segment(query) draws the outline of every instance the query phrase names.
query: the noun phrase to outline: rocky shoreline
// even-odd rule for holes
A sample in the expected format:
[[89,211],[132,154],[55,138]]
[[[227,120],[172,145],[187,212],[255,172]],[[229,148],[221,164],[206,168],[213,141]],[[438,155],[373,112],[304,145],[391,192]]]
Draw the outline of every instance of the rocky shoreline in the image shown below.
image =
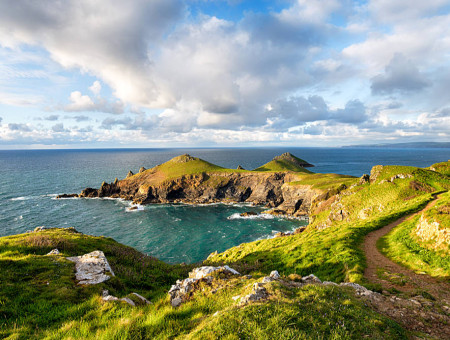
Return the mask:
[[[86,188],[79,194],[63,194],[56,197],[60,199],[69,198],[119,198],[131,201],[138,205],[175,203],[196,204],[227,203],[249,203],[255,205],[263,205],[270,209],[266,213],[288,217],[304,217],[308,215],[314,199],[321,194],[321,190],[313,189],[311,185],[294,185],[289,184],[298,179],[295,171],[257,171],[263,167],[252,171],[224,169],[222,168],[216,171],[200,171],[196,173],[187,172],[178,176],[170,177],[160,171],[160,166],[148,170],[142,167],[137,175],[130,171],[125,179],[120,180],[116,179],[111,183],[103,182],[100,188]],[[291,167],[301,168],[314,166],[287,153],[273,158],[272,162],[283,162]],[[186,169],[203,161],[188,155],[182,155],[171,160],[163,165],[175,167],[186,163]]]

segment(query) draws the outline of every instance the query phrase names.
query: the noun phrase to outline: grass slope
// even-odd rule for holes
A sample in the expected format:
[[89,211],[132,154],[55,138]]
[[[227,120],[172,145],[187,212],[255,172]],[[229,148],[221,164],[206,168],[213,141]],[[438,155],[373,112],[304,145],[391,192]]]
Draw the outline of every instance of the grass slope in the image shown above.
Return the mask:
[[[275,269],[285,274],[292,273],[303,275],[313,273],[325,280],[362,282],[365,263],[364,255],[359,246],[365,235],[389,223],[410,212],[421,210],[432,197],[429,191],[436,191],[450,188],[450,179],[446,176],[432,171],[406,167],[384,167],[379,175],[380,179],[391,178],[398,171],[409,174],[411,178],[397,179],[393,182],[382,182],[378,178],[374,183],[355,186],[343,191],[326,201],[317,207],[317,214],[313,217],[313,221],[304,233],[288,237],[263,240],[245,244],[229,249],[222,253],[209,257],[207,262],[212,264],[223,263],[234,264],[244,269],[267,272]],[[343,210],[347,215],[342,221],[331,219]],[[421,184],[411,186],[412,182]]]
[[[138,252],[132,248],[120,244],[109,238],[88,236],[66,230],[54,229],[41,232],[17,235],[0,238],[0,338],[8,337],[25,339],[34,337],[41,338],[43,330],[56,329],[63,326],[67,321],[82,318],[92,318],[101,313],[101,307],[98,303],[98,299],[103,289],[108,289],[114,296],[124,296],[132,292],[137,292],[148,298],[152,298],[164,295],[175,280],[185,275],[190,267],[172,266]],[[75,256],[84,254],[96,250],[103,250],[117,276],[99,285],[82,287],[75,285],[74,264],[63,257],[66,256]],[[63,256],[45,256],[53,248],[57,248],[62,252]]]
[[[190,266],[171,266],[139,253],[108,238],[88,236],[60,229],[53,229],[37,233],[24,234],[0,238],[0,338],[17,339],[166,339],[170,338],[213,339],[220,336],[256,338],[260,337],[277,339],[307,337],[360,338],[367,335],[371,338],[393,338],[404,336],[404,331],[397,324],[374,312],[353,296],[351,289],[343,287],[331,287],[307,286],[300,289],[287,288],[274,282],[268,289],[273,298],[268,302],[243,308],[238,306],[231,296],[248,294],[253,283],[262,278],[256,274],[251,280],[238,277],[225,280],[217,277],[213,287],[205,286],[195,294],[194,298],[176,309],[171,307],[166,294],[170,286],[176,279],[186,277]],[[65,256],[79,255],[99,249],[104,251],[117,277],[98,285],[81,287],[74,283],[74,264],[61,256],[48,256],[44,254],[57,246]],[[152,300],[152,305],[132,307],[122,302],[102,302],[101,295],[102,289],[108,289],[111,294],[120,297],[134,291]]]
[[446,162],[442,162],[434,164],[429,168],[433,170],[449,176],[450,176],[450,160]]
[[[418,272],[424,272],[431,276],[443,278],[450,282],[450,263],[449,259],[450,251],[450,244],[445,244],[439,249],[434,249],[434,244],[427,243],[422,242],[415,233],[417,225],[421,216],[416,217],[399,225],[378,241],[377,245],[381,252],[396,262]],[[450,194],[446,192],[438,201],[434,207],[422,215],[431,223],[436,222],[440,223],[440,228],[445,229],[450,228],[450,217],[448,211],[450,204]]]

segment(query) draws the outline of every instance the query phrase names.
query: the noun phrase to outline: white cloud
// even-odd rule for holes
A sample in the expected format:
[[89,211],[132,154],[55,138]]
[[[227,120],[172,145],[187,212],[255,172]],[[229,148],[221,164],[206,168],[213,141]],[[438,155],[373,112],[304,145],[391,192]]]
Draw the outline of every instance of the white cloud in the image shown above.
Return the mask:
[[100,82],[97,79],[89,88],[90,91],[95,95],[99,95],[102,87]]
[[73,91],[70,95],[69,99],[70,103],[66,105],[54,107],[58,110],[60,109],[67,112],[83,112],[92,111],[110,113],[116,114],[120,114],[124,112],[124,105],[121,101],[111,102],[98,96],[94,99],[87,95],[83,95],[80,91]]

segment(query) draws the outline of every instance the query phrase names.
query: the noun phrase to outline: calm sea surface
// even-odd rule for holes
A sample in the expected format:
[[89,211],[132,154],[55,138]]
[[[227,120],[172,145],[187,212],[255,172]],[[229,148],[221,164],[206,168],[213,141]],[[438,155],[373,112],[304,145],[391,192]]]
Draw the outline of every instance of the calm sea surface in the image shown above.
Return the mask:
[[127,211],[130,202],[102,199],[77,199],[55,200],[55,195],[62,193],[78,193],[86,187],[99,187],[102,181],[112,182],[115,177],[124,178],[129,170],[136,172],[142,166],[150,168],[181,154],[187,153],[224,167],[236,168],[239,164],[247,169],[253,169],[269,161],[275,156],[287,151],[315,165],[314,172],[325,173],[337,173],[358,176],[370,172],[372,165],[383,164],[411,165],[425,167],[437,162],[448,160],[450,155],[449,149],[434,149],[288,148],[270,148],[266,149],[144,149],[86,150],[56,150],[0,151],[0,236],[21,233],[39,226],[56,227],[72,226],[86,234],[107,236],[171,263],[201,261],[210,253],[216,250],[221,251],[241,243],[272,236],[275,232],[295,229],[301,222],[275,218],[269,219],[250,219],[238,218],[239,213],[246,211],[262,211],[262,208],[240,205],[217,205],[199,206],[177,205],[151,205],[137,211]]

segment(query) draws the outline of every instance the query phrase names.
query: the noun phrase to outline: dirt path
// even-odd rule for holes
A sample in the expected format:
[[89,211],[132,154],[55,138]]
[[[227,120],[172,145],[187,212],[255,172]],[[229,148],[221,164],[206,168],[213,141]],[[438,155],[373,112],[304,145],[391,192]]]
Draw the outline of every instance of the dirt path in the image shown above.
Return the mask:
[[[378,239],[389,233],[392,229],[401,223],[433,207],[437,201],[435,196],[433,201],[429,202],[423,210],[403,217],[367,235],[362,248],[366,256],[367,266],[364,273],[365,278],[372,283],[382,284],[383,291],[395,289],[403,293],[405,298],[391,297],[384,305],[374,304],[375,308],[393,318],[408,329],[423,332],[437,338],[450,339],[450,308],[450,284],[440,281],[425,274],[418,274],[392,261],[379,252],[376,246]],[[405,302],[416,304],[418,308],[405,308]],[[427,300],[427,294],[421,292],[430,293],[436,300]],[[382,273],[381,277],[377,274]]]

